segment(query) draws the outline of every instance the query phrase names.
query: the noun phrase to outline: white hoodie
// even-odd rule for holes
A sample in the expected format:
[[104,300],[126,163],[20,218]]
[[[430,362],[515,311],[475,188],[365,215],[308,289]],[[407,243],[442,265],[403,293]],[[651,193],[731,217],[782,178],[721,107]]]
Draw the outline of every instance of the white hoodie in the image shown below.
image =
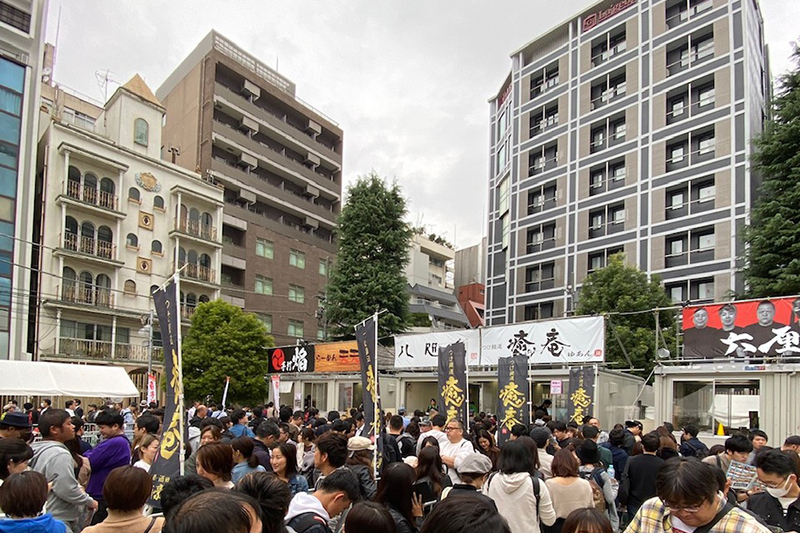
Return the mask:
[[539,479],[539,517],[537,511],[536,499],[533,488],[533,478],[527,473],[504,474],[499,473],[489,477],[482,492],[494,500],[499,512],[507,521],[512,533],[540,533],[539,521],[549,526],[555,522],[556,516],[549,493],[545,483]]
[[304,492],[299,492],[291,500],[287,514],[285,518],[286,525],[295,517],[305,513],[311,512],[323,518],[327,524],[331,520],[320,500],[311,494]]

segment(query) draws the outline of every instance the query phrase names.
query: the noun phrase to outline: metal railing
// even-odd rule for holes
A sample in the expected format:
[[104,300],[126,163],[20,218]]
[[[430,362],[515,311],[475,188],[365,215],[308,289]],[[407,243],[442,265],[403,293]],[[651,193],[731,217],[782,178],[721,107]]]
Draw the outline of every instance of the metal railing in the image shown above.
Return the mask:
[[[77,358],[99,360],[120,360],[146,363],[148,359],[148,346],[123,343],[114,343],[102,340],[69,338],[59,337],[60,350],[56,355],[73,356]],[[163,347],[153,347],[153,360],[163,360]]]
[[103,307],[112,307],[114,302],[113,295],[110,288],[105,288],[94,285],[87,285],[77,281],[65,282],[60,292],[62,301],[74,303],[88,304]]
[[204,282],[213,283],[217,283],[215,270],[209,267],[202,266],[184,261],[180,261],[178,264],[178,269],[181,270],[181,276],[185,278],[195,279]]
[[65,249],[105,259],[114,260],[116,247],[112,242],[100,241],[94,238],[82,236],[77,234],[69,232],[64,234],[64,243],[63,245]]
[[176,217],[174,220],[174,225],[175,229],[184,233],[204,239],[216,242],[218,242],[217,233],[217,228],[214,226],[209,224],[205,224],[198,220],[191,220],[187,218],[180,218]]
[[101,207],[113,210],[117,210],[118,202],[118,198],[115,194],[100,190],[95,187],[87,186],[75,181],[67,180],[65,189],[68,197],[79,200],[84,203]]

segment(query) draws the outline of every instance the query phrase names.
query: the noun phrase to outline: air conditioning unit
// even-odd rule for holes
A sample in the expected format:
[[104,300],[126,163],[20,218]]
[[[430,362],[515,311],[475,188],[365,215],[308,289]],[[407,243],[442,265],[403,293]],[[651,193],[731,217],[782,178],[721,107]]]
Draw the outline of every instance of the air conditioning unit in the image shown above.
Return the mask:
[[315,229],[319,227],[319,223],[317,219],[310,217],[305,217],[303,224],[304,227],[311,228]]
[[305,156],[304,163],[309,164],[315,167],[320,165],[320,158],[314,154],[307,152]]
[[256,157],[247,153],[242,152],[239,157],[237,164],[238,166],[249,169],[249,168],[253,168],[257,167],[257,161]]
[[250,131],[257,132],[259,129],[259,125],[257,121],[245,115],[244,115],[241,120],[239,125],[239,129],[246,132]]
[[308,123],[306,126],[306,132],[319,135],[322,131],[322,126],[312,120],[309,119]]
[[259,86],[245,79],[239,93],[245,96],[250,96],[254,99],[258,99],[261,95],[261,90]]

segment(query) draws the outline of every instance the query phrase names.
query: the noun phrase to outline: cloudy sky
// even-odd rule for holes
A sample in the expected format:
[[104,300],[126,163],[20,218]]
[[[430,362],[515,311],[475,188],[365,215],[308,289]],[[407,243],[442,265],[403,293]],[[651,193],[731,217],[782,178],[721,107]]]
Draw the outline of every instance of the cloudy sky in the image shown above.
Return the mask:
[[[110,69],[110,93],[138,72],[154,91],[212,27],[296,83],[298,96],[339,122],[344,131],[344,184],[372,170],[385,177],[398,180],[410,202],[409,220],[447,237],[460,248],[477,243],[484,230],[488,168],[488,99],[497,92],[510,69],[509,53],[595,2],[591,0],[484,0],[315,0],[205,1],[51,0],[47,31],[48,40],[58,44],[55,81],[100,101],[104,96],[95,74]],[[799,38],[800,0],[761,0],[773,74],[790,69],[791,42]]]

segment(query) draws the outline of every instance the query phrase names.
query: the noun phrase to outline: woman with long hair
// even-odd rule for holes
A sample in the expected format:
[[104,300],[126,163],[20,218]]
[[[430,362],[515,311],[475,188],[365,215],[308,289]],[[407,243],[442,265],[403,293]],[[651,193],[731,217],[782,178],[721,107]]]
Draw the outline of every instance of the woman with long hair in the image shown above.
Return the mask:
[[297,447],[297,463],[299,467],[299,473],[305,477],[310,486],[313,482],[314,462],[316,434],[312,428],[306,427],[300,431],[298,437],[299,441]]
[[423,516],[422,501],[413,493],[413,486],[415,475],[413,468],[403,462],[396,462],[388,465],[385,469],[378,485],[378,489],[375,501],[384,505],[391,515],[397,528],[397,533],[414,533],[418,530],[417,519]]
[[430,487],[432,492],[438,500],[444,488],[452,485],[450,477],[444,474],[442,461],[438,451],[435,447],[429,446],[420,451],[417,464],[415,471],[416,478],[415,482],[426,482]]
[[140,458],[133,466],[143,469],[148,472],[149,472],[157,454],[160,442],[157,436],[151,434],[147,434],[141,439],[139,448]]
[[270,461],[273,471],[278,478],[289,486],[292,498],[299,492],[308,492],[309,487],[306,478],[301,475],[297,472],[296,449],[294,445],[289,443],[281,443],[273,449]]
[[197,462],[197,455],[200,448],[207,444],[215,442],[220,442],[222,437],[222,432],[217,426],[209,425],[201,429],[201,435],[198,447],[196,450],[192,450],[191,453],[185,462],[185,470],[187,474],[194,473],[198,473],[196,466]]
[[347,514],[344,525],[344,531],[347,533],[397,533],[397,529],[391,514],[384,506],[378,503],[369,501],[362,501],[357,503],[351,508]]
[[255,448],[253,439],[243,436],[232,439],[229,443],[233,450],[234,468],[233,466],[231,481],[236,485],[241,478],[250,473],[257,472],[266,472],[265,468],[259,464],[258,457],[253,453]]
[[201,446],[198,451],[197,456],[197,473],[201,476],[211,481],[215,487],[219,487],[228,489],[233,488],[234,485],[231,480],[233,465],[233,451],[230,445],[215,442]]
[[356,476],[359,482],[361,488],[362,496],[365,500],[371,500],[375,496],[376,486],[373,469],[373,456],[375,447],[367,437],[351,437],[348,441],[347,447],[348,451],[348,457],[345,463]]
[[479,452],[486,456],[492,461],[493,471],[497,471],[498,462],[500,454],[500,450],[496,445],[493,436],[485,429],[479,429],[476,433],[476,441],[478,445],[477,448]]
[[551,495],[556,516],[554,524],[547,530],[551,533],[561,533],[565,519],[575,508],[594,507],[593,491],[589,482],[579,476],[579,463],[573,452],[567,449],[562,449],[557,452],[551,465],[552,477],[545,482]]

